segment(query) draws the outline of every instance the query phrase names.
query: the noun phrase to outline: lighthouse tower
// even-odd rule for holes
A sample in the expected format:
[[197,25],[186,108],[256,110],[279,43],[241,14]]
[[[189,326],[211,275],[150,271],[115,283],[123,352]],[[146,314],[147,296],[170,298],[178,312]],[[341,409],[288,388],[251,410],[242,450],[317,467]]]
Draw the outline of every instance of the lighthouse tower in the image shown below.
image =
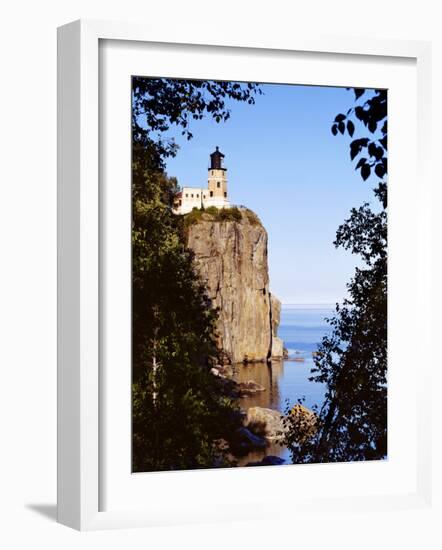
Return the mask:
[[224,154],[220,152],[218,146],[217,146],[215,151],[210,155],[210,162],[208,170],[208,195],[205,202],[205,206],[215,206],[219,208],[225,207],[229,205],[228,201],[227,184],[227,170],[224,166]]

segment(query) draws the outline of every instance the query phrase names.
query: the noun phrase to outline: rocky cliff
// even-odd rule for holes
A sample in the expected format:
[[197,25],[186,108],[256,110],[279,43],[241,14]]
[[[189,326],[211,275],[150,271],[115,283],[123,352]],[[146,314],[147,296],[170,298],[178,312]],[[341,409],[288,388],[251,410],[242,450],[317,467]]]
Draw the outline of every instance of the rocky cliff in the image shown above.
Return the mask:
[[236,208],[223,211],[191,213],[186,221],[186,235],[188,247],[194,251],[197,269],[206,284],[213,306],[219,308],[219,319],[217,327],[217,339],[219,348],[223,350],[227,361],[234,363],[265,361],[271,358],[282,358],[283,352],[282,342],[277,336],[281,308],[279,300],[269,292],[269,281],[267,251],[267,232],[255,214],[249,210]]

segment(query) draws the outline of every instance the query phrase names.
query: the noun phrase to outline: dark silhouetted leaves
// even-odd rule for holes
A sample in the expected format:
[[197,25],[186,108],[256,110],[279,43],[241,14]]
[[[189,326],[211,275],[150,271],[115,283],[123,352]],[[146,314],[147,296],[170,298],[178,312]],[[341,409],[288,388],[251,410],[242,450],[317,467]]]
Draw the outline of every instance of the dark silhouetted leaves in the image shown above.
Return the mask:
[[368,164],[364,164],[361,168],[361,175],[364,181],[367,180],[370,175],[371,171],[371,169],[369,165]]
[[356,170],[360,168],[367,162],[367,158],[363,157],[361,157],[358,162],[355,168]]
[[384,165],[381,163],[376,164],[376,165],[374,170],[376,175],[381,178],[382,178],[385,176],[386,172]]
[[[360,256],[363,263],[355,271],[354,276],[348,284],[348,296],[342,305],[337,304],[334,316],[328,320],[332,332],[323,339],[314,358],[315,366],[312,370],[311,380],[324,384],[326,388],[325,401],[320,409],[316,408],[318,427],[317,433],[306,440],[299,441],[299,427],[292,415],[287,415],[285,423],[287,429],[286,442],[294,463],[341,462],[359,460],[377,460],[385,458],[387,451],[387,208],[387,181],[381,181],[373,191],[382,206],[381,210],[375,213],[367,202],[359,208],[352,208],[350,217],[338,229],[334,244]],[[362,122],[368,133],[376,132],[380,126],[384,135],[379,141],[366,137],[354,139],[350,144],[350,156],[352,160],[362,153],[355,166],[364,180],[368,180],[372,171],[380,178],[387,177],[387,94],[385,90],[376,90],[363,105],[357,105],[353,111],[355,117]],[[366,90],[355,88],[355,99],[359,99]]]
[[352,141],[350,145],[350,156],[351,160],[354,160],[357,155],[361,152],[363,148],[367,147],[368,142],[369,142],[368,138],[360,138],[362,139],[357,139]]

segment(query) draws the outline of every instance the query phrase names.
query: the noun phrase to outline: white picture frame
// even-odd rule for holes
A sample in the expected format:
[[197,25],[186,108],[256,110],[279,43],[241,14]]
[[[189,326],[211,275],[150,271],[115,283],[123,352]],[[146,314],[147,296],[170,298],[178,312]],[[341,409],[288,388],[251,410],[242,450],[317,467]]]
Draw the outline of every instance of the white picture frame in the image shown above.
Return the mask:
[[[100,458],[100,291],[100,263],[99,112],[99,45],[101,40],[238,48],[265,49],[284,52],[298,51],[322,54],[357,56],[373,56],[414,59],[417,67],[417,129],[419,185],[419,238],[423,240],[429,235],[431,217],[429,159],[431,105],[428,97],[431,47],[430,43],[342,37],[321,37],[283,36],[270,44],[263,38],[252,41],[242,39],[211,42],[204,37],[189,39],[184,28],[181,34],[154,33],[141,25],[98,21],[77,21],[59,28],[58,40],[58,289],[58,521],[73,528],[84,530],[123,527],[134,527],[173,523],[233,519],[234,515],[207,506],[207,502],[193,502],[186,514],[184,500],[168,513],[163,509],[155,509],[154,497],[141,508],[123,507],[103,512],[100,502],[101,465]],[[408,494],[396,493],[337,498],[333,505],[344,511],[357,505],[366,510],[385,508],[427,506],[431,497],[430,431],[429,427],[430,361],[422,361],[422,375],[416,387],[417,407],[417,479],[416,490]],[[431,290],[428,282],[430,278],[430,252],[424,249],[419,257],[421,289],[419,304],[422,312],[430,310]],[[326,509],[331,500],[319,496],[303,504],[304,511]],[[256,502],[250,518],[259,515],[264,502]],[[290,498],[286,494],[278,516],[283,515]],[[253,475],[269,476],[268,469],[254,469]],[[178,475],[191,476],[196,474],[188,471]]]

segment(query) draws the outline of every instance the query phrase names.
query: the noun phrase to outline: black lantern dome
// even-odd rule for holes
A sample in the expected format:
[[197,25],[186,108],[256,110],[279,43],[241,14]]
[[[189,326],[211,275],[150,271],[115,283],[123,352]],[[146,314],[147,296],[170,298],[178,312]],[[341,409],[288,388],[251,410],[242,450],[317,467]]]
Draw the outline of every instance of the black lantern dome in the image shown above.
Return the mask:
[[210,169],[217,170],[225,170],[225,168],[223,165],[223,160],[225,156],[224,154],[220,152],[218,146],[216,146],[216,150],[211,154],[210,155]]

